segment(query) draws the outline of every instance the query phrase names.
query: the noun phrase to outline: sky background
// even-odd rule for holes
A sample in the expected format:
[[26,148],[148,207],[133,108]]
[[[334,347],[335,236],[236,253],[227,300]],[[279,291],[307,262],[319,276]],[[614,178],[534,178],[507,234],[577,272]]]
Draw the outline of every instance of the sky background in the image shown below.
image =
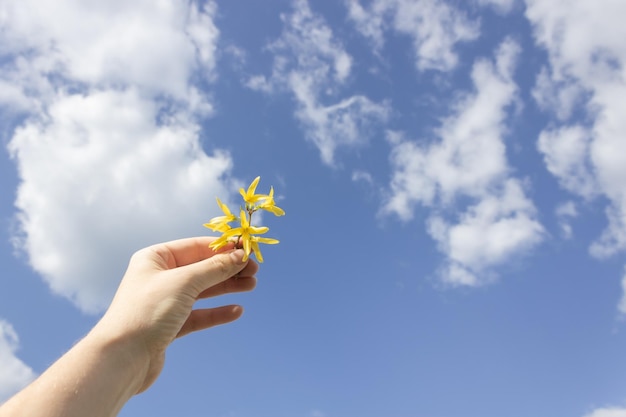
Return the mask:
[[153,388],[129,401],[120,416],[317,417],[626,417],[626,45],[626,3],[622,0],[513,0],[175,1],[0,0],[0,402],[33,379],[85,334],[104,312],[134,250],[157,242],[211,233],[201,225],[219,213],[215,196],[235,207],[239,204],[238,189],[260,174],[260,193],[273,188],[286,217],[263,216],[262,222],[281,243],[264,248],[257,290],[199,302],[203,306],[241,303],[247,311],[239,321],[176,341],[168,352],[165,369]]

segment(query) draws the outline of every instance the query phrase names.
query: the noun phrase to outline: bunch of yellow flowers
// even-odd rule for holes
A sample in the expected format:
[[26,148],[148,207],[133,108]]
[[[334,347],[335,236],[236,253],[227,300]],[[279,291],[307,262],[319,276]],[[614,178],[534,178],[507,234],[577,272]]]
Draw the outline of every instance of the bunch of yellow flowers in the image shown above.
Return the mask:
[[[242,188],[239,190],[244,200],[244,207],[240,208],[240,213],[239,217],[235,216],[226,205],[217,198],[217,203],[225,215],[212,218],[209,222],[204,224],[204,226],[214,231],[223,233],[220,237],[215,240],[209,245],[213,250],[217,250],[234,240],[236,246],[242,245],[245,253],[243,260],[247,260],[251,252],[254,252],[256,258],[259,262],[263,262],[263,258],[259,247],[259,243],[271,244],[276,244],[280,242],[275,239],[257,236],[265,233],[270,229],[264,226],[256,227],[251,225],[252,217],[253,213],[259,210],[265,210],[270,212],[277,216],[283,216],[285,211],[276,205],[274,199],[274,190],[271,186],[269,194],[256,194],[256,188],[261,178],[257,175],[246,191]],[[240,226],[234,228],[229,224],[232,222],[239,222]]]

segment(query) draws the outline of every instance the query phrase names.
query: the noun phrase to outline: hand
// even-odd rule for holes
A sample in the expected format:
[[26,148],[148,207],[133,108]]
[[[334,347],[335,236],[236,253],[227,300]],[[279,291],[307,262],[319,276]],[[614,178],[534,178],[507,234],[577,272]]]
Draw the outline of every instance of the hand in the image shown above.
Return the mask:
[[225,247],[216,253],[207,246],[214,238],[207,237],[184,239],[155,245],[141,250],[134,254],[117,292],[107,312],[92,332],[100,335],[129,343],[135,359],[145,358],[145,362],[141,369],[144,373],[138,392],[145,390],[154,382],[163,367],[165,350],[174,339],[195,331],[230,322],[239,318],[243,312],[242,306],[235,305],[193,310],[194,303],[199,299],[235,292],[248,291],[255,288],[258,266],[252,259],[242,263],[243,250],[234,248],[232,244]]
[[242,263],[243,251],[231,244],[216,253],[208,247],[213,238],[206,237],[179,240],[156,245],[138,251],[132,258],[126,273],[108,310],[89,334],[75,345],[31,384],[0,406],[0,417],[14,417],[26,415],[44,415],[54,417],[76,417],[88,415],[95,417],[110,417],[116,415],[130,397],[146,389],[154,382],[163,367],[165,350],[174,339],[195,331],[230,322],[240,317],[243,311],[238,305],[192,310],[198,299],[234,292],[252,290],[256,284],[255,274],[259,266],[251,260]]

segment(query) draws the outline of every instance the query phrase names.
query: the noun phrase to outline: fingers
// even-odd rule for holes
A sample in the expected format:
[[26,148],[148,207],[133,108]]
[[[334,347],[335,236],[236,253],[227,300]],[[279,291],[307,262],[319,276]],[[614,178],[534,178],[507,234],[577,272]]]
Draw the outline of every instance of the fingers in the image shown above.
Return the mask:
[[184,266],[176,269],[176,274],[180,274],[190,289],[195,290],[196,294],[193,294],[197,297],[206,290],[236,275],[245,269],[250,261],[243,262],[244,251],[240,248],[229,252],[217,254],[201,261]]
[[239,318],[243,313],[243,307],[236,305],[230,305],[221,307],[206,309],[201,309],[193,310],[187,320],[182,327],[176,337],[181,337],[193,332],[206,329],[218,325],[229,323]]
[[226,280],[212,287],[207,289],[199,294],[198,298],[206,298],[229,293],[249,291],[255,288],[256,284],[256,278],[253,276],[258,272],[259,266],[255,261],[249,260],[245,267],[237,275]]
[[229,293],[244,292],[253,290],[256,286],[257,281],[255,277],[251,276],[235,276],[202,292],[197,298],[204,298],[213,297]]
[[253,276],[257,273],[259,269],[259,265],[256,262],[251,259],[249,259],[247,264],[245,268],[238,273],[239,278],[240,277],[247,276]]

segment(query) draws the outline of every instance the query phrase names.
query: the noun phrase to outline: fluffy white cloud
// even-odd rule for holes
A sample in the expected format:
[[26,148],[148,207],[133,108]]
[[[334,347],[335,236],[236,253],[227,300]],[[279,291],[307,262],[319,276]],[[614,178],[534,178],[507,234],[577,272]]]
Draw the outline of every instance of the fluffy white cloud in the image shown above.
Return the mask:
[[175,1],[101,2],[89,3],[67,0],[50,3],[10,0],[0,6],[2,51],[7,57],[3,63],[0,78],[15,87],[10,93],[0,94],[0,103],[20,106],[26,118],[14,131],[8,148],[17,165],[20,181],[16,200],[20,232],[15,238],[16,245],[25,251],[33,268],[42,275],[53,291],[72,300],[82,311],[97,312],[106,306],[123,272],[128,257],[134,250],[158,241],[202,233],[201,224],[214,209],[214,195],[227,196],[230,188],[224,186],[232,162],[228,154],[217,150],[207,155],[200,144],[198,118],[211,112],[211,104],[195,85],[197,81],[214,79],[218,32],[212,20],[217,8],[213,2],[200,3]]
[[420,71],[427,70],[447,71],[457,66],[458,58],[454,50],[457,43],[470,41],[476,39],[479,35],[479,24],[469,19],[465,14],[447,3],[435,0],[374,0],[367,9],[362,6],[358,0],[348,0],[349,17],[355,23],[357,30],[370,39],[377,50],[381,49],[384,44],[384,35],[387,30],[392,30],[400,34],[408,36],[412,39],[415,53],[415,65]]
[[307,81],[295,74],[291,80],[294,93],[299,101],[300,106],[296,112],[296,116],[307,129],[307,137],[319,148],[323,162],[330,165],[334,164],[335,160],[334,156],[337,148],[343,146],[356,146],[364,144],[368,138],[367,134],[376,123],[387,119],[389,111],[388,106],[384,103],[375,103],[363,96],[352,96],[337,103],[325,106],[317,102],[316,95]]
[[280,38],[270,44],[268,49],[275,55],[271,77],[257,75],[252,77],[246,82],[249,88],[268,93],[282,90],[286,90],[292,93],[297,103],[295,115],[305,129],[307,138],[319,148],[323,162],[329,165],[335,165],[335,151],[340,147],[352,147],[365,144],[370,136],[370,127],[387,119],[390,111],[387,103],[376,103],[361,95],[338,99],[338,91],[348,78],[351,70],[352,60],[339,42],[335,40],[332,31],[321,17],[311,10],[306,0],[295,0],[293,13],[282,16],[284,28]]
[[[626,104],[623,99],[626,92],[626,46],[623,41],[626,36],[626,28],[619,17],[626,13],[626,3],[618,0],[551,2],[527,0],[527,16],[534,26],[536,41],[548,51],[550,67],[539,76],[538,84],[566,85],[570,90],[560,94],[560,88],[542,89],[538,102],[543,108],[554,111],[563,126],[544,131],[539,139],[539,148],[545,155],[548,168],[568,190],[588,198],[593,190],[609,199],[609,226],[600,239],[592,245],[592,253],[599,256],[606,256],[626,248],[626,191],[623,186],[623,179],[626,175]],[[572,117],[572,110],[577,103],[592,122],[582,128]],[[567,112],[560,110],[565,100]]]
[[[609,202],[606,211],[609,225],[590,247],[591,254],[597,257],[607,257],[626,249],[626,189],[623,183],[626,172],[626,103],[623,98],[626,94],[626,45],[623,41],[626,37],[626,28],[621,17],[626,14],[626,3],[619,0],[604,0],[592,2],[581,0],[548,2],[537,0],[526,0],[528,18],[533,25],[536,41],[548,51],[549,67],[539,77],[536,97],[540,106],[555,114],[560,126],[549,128],[540,135],[539,148],[544,154],[548,168],[559,180],[562,186],[572,192],[587,198],[593,195],[605,198]],[[574,110],[582,112],[585,125],[580,127],[581,117],[576,116]]]
[[394,173],[391,184],[392,195],[385,207],[385,211],[394,212],[407,221],[412,217],[413,206],[417,203],[432,205],[438,199],[445,204],[449,203],[459,194],[480,198],[496,182],[506,177],[508,169],[502,136],[507,131],[504,124],[507,114],[507,108],[513,104],[516,97],[516,86],[511,77],[518,50],[517,44],[507,40],[499,49],[495,63],[480,59],[474,66],[471,76],[477,92],[461,96],[454,114],[441,122],[442,127],[436,132],[441,140],[428,145],[403,140],[400,134],[392,133],[389,138],[393,148],[391,157]]
[[[476,92],[462,96],[453,115],[444,120],[438,133],[440,139],[426,145],[404,139],[400,133],[390,133],[392,149],[391,161],[393,170],[389,196],[382,213],[394,213],[404,220],[412,219],[414,208],[419,204],[437,209],[428,221],[428,230],[446,257],[442,273],[443,281],[455,285],[479,285],[490,281],[494,276],[490,269],[515,256],[525,252],[540,242],[543,236],[543,229],[536,219],[534,204],[525,196],[521,182],[510,176],[503,138],[506,132],[507,109],[515,103],[517,91],[512,75],[519,49],[517,44],[509,40],[501,44],[494,61],[482,60],[475,63],[472,74]],[[471,202],[464,212],[458,213],[454,221],[446,221],[443,212],[457,212],[457,200],[469,198]]]
[[4,320],[0,319],[0,369],[3,369],[0,373],[0,404],[16,392],[33,380],[36,376],[32,369],[15,356],[19,346],[19,339],[17,334],[11,324]]
[[[20,58],[15,60],[15,66],[23,65],[25,59],[30,73],[20,71],[14,76],[31,78],[54,84],[68,82],[74,87],[79,83],[102,88],[123,85],[133,85],[151,92],[167,94],[179,99],[186,99],[194,87],[187,82],[196,69],[203,68],[203,73],[212,76],[215,64],[215,47],[219,33],[212,21],[216,7],[211,1],[201,7],[195,2],[184,3],[171,0],[156,2],[145,0],[133,2],[118,1],[100,2],[84,2],[76,0],[63,0],[43,3],[36,0],[7,0],[0,5],[0,24],[3,28],[1,52],[5,54],[20,54]],[[42,91],[22,83],[26,95],[40,95]]]
[[603,408],[597,409],[588,414],[585,415],[585,417],[626,417],[626,408],[621,408],[613,407],[611,408]]
[[555,129],[546,129],[540,135],[538,141],[538,149],[543,155],[548,170],[559,179],[561,186],[570,191],[586,198],[592,198],[597,192],[590,155],[591,135],[585,128],[579,125],[573,125]]
[[611,256],[619,251],[623,251],[626,247],[626,198],[621,201],[615,202],[607,207],[605,211],[608,221],[608,225],[599,238],[591,244],[589,250],[592,255],[598,258],[606,258]]
[[570,78],[562,79],[563,75],[551,73],[548,69],[544,67],[537,76],[536,83],[532,91],[532,95],[538,105],[542,110],[551,112],[556,116],[558,120],[563,121],[570,118],[576,106],[579,105],[584,93],[581,85]]
[[536,211],[531,201],[526,197],[518,180],[510,179],[503,184],[502,189],[481,199],[477,204],[468,208],[460,217],[457,223],[451,224],[435,214],[429,221],[429,232],[437,241],[442,252],[446,253],[448,260],[442,272],[443,281],[454,285],[477,285],[489,282],[493,276],[488,269],[506,262],[514,256],[526,252],[542,240],[543,228],[535,219]]

